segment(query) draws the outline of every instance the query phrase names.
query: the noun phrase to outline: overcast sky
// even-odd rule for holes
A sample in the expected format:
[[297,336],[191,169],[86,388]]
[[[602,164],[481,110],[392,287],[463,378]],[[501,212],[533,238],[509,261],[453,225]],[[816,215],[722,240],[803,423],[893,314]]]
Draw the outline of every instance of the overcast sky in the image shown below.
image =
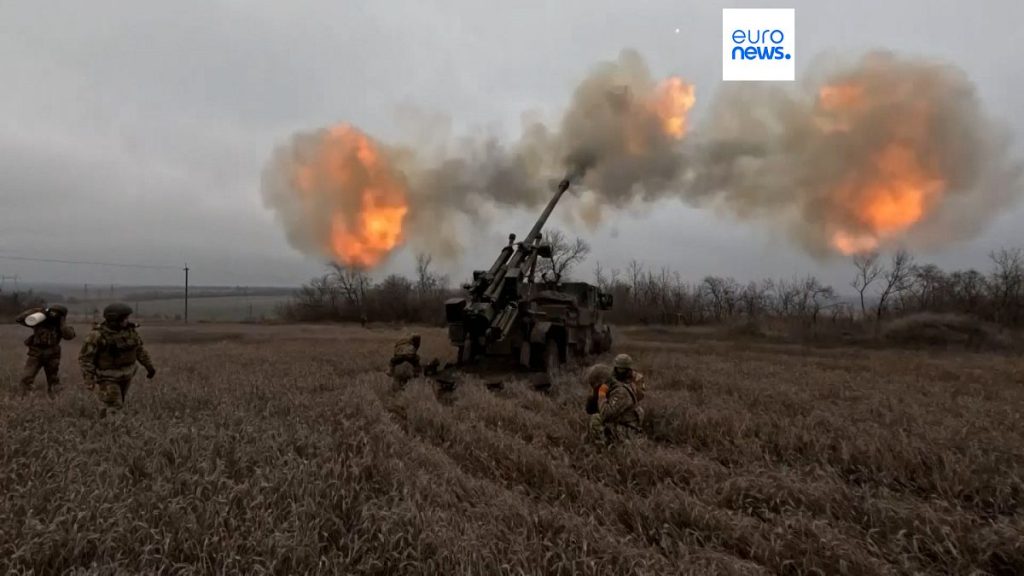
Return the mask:
[[[261,170],[273,150],[293,133],[347,121],[388,142],[406,135],[396,110],[408,105],[450,116],[457,130],[499,129],[514,138],[521,113],[537,109],[556,116],[594,62],[615,58],[623,48],[637,48],[658,77],[677,73],[696,85],[695,122],[721,82],[721,7],[796,7],[797,74],[818,53],[858,54],[876,47],[942,59],[964,69],[976,85],[985,112],[1008,125],[1019,157],[1024,129],[1024,67],[1017,62],[1024,3],[1010,0],[979,2],[922,0],[767,2],[536,0],[363,1],[180,0],[173,2],[0,0],[0,255],[192,266],[194,282],[202,284],[296,285],[322,269],[322,264],[293,250],[259,196]],[[670,202],[610,219],[593,234],[582,229],[605,268],[622,267],[632,258],[680,270],[691,280],[706,274],[731,275],[741,280],[813,272],[844,289],[850,275],[847,261],[814,261],[773,228]],[[18,274],[22,280],[130,284],[179,282],[181,272],[0,260],[0,275]],[[1019,202],[977,239],[918,257],[944,266],[987,267],[986,254],[996,246],[1024,245]],[[533,214],[518,214],[505,231],[500,225],[448,270],[457,279],[475,267],[487,267],[509,231],[523,234]],[[381,272],[410,272],[411,247],[405,247]]]

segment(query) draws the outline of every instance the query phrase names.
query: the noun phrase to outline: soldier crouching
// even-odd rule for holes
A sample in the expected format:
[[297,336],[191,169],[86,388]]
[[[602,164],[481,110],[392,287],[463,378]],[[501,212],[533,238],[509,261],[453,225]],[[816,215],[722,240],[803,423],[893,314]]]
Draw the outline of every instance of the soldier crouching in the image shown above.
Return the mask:
[[418,351],[421,343],[421,337],[416,333],[407,338],[400,339],[394,346],[394,352],[389,364],[388,375],[392,377],[393,389],[402,389],[408,381],[422,373]]
[[24,342],[28,350],[27,359],[20,379],[22,394],[29,392],[39,371],[44,370],[48,393],[51,397],[59,391],[61,383],[59,373],[61,354],[61,340],[72,340],[75,336],[74,328],[66,325],[67,309],[60,305],[53,305],[45,308],[34,308],[25,311],[16,318],[17,323],[33,329],[33,333]]
[[593,387],[593,400],[588,402],[588,413],[591,413],[588,433],[591,441],[601,445],[616,444],[639,437],[642,433],[642,425],[643,412],[639,405],[646,390],[642,374],[633,370],[631,357],[625,354],[619,354],[614,361],[613,368],[609,378],[606,370],[596,367],[589,371],[587,377]]
[[115,303],[104,308],[104,322],[94,327],[83,344],[79,357],[79,362],[87,388],[94,391],[102,404],[101,417],[111,413],[119,413],[123,408],[128,389],[137,369],[137,363],[145,367],[148,379],[153,379],[156,371],[139,335],[135,330],[136,325],[127,321],[133,310],[125,304]]

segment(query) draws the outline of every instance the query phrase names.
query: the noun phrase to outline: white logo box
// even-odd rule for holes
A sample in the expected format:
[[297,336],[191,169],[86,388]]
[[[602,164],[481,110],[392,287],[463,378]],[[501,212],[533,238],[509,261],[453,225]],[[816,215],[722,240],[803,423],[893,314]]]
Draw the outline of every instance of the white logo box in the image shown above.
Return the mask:
[[795,8],[779,9],[722,9],[723,33],[722,81],[795,81]]

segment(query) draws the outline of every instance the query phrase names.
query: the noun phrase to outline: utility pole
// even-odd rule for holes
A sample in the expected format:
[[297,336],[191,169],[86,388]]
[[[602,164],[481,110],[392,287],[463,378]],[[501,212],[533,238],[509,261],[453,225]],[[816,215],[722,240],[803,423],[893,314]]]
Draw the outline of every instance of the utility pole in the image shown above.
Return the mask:
[[3,289],[3,286],[7,280],[13,280],[14,284],[14,292],[17,293],[18,291],[18,275],[4,275],[0,277],[0,293]]
[[188,298],[189,276],[189,268],[186,262],[184,269],[185,275],[185,287],[184,310],[184,321],[187,325],[188,321]]

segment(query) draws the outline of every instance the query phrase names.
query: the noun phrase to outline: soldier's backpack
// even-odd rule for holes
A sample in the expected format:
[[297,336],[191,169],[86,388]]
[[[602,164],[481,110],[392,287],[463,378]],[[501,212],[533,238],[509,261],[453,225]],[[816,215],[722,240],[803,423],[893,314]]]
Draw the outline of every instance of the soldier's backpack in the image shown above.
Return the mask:
[[410,339],[402,339],[397,342],[394,347],[394,357],[409,357],[414,356],[418,353],[416,348]]
[[99,337],[96,342],[96,363],[101,369],[120,368],[134,365],[137,360],[137,350],[142,342],[135,330],[135,324],[129,323],[126,329],[115,331],[108,330],[101,324],[96,326],[99,330]]
[[605,382],[592,388],[591,394],[588,396],[585,409],[587,414],[596,414],[599,410],[601,401],[606,397],[609,387]]
[[594,414],[598,412],[601,399],[607,394],[609,381],[612,376],[612,371],[610,367],[604,364],[596,364],[588,369],[584,376],[584,380],[591,390],[586,402],[585,409],[587,414]]

